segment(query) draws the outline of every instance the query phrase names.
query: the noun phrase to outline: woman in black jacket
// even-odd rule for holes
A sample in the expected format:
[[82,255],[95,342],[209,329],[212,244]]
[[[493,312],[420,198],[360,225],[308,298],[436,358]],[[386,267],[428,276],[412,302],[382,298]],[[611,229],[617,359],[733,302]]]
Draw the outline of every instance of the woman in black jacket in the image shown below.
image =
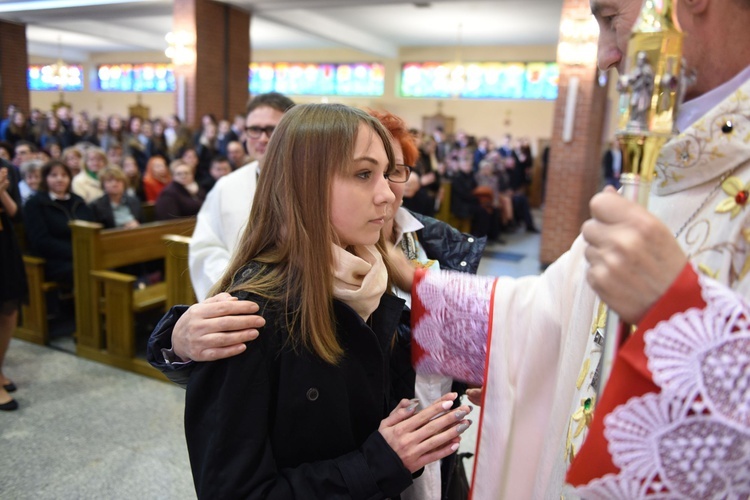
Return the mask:
[[341,105],[299,105],[286,113],[269,144],[248,225],[231,264],[215,291],[226,290],[241,299],[257,301],[267,321],[263,333],[240,355],[217,362],[196,364],[188,384],[185,425],[192,470],[199,498],[334,498],[379,499],[397,497],[420,468],[453,452],[469,422],[464,420],[468,406],[446,413],[456,396],[453,392],[417,414],[411,401],[403,400],[394,408],[388,404],[390,351],[403,302],[386,293],[388,261],[380,232],[386,217],[386,210],[394,198],[386,180],[396,172],[388,136],[379,122],[361,111]]
[[118,167],[109,166],[102,170],[98,177],[105,194],[92,202],[89,206],[93,212],[94,221],[102,223],[105,228],[113,228],[117,227],[132,228],[139,226],[142,221],[141,201],[126,193],[127,179],[125,173]]
[[175,160],[169,165],[172,179],[161,192],[156,200],[155,207],[155,220],[166,220],[184,217],[196,216],[206,197],[206,190],[196,182],[193,167],[181,160]]
[[77,219],[93,221],[92,213],[82,198],[70,192],[72,178],[70,169],[61,161],[53,160],[43,166],[41,172],[42,177],[38,192],[28,199],[24,208],[25,226],[27,236],[32,252],[46,260],[45,274],[47,279],[72,286],[73,272],[71,231],[68,225],[69,221]]
[[[460,232],[444,222],[417,214],[400,207],[404,192],[405,181],[409,180],[408,172],[418,153],[414,142],[407,130],[404,121],[389,112],[370,111],[371,115],[378,119],[390,133],[395,162],[402,175],[391,175],[389,185],[394,195],[383,230],[384,236],[420,265],[463,272],[476,273],[487,238],[479,238]],[[415,375],[410,363],[410,317],[408,308],[402,313],[398,328],[399,334],[392,345],[390,371],[392,397],[412,397],[416,394],[421,397],[421,403],[426,406],[451,389],[451,380],[432,377],[430,381],[418,382],[415,389]],[[182,385],[186,385],[195,363],[165,364],[161,349],[170,350],[172,331],[179,315],[186,310],[186,306],[177,306],[165,317],[151,336],[148,353],[150,364],[163,371],[172,381]],[[442,460],[442,475],[438,463],[428,465],[410,493],[410,498],[439,498],[441,489],[447,491],[448,481],[453,476],[454,454]],[[202,338],[195,338],[196,343],[217,342],[213,347],[220,348],[225,346],[224,334],[209,334]],[[187,322],[193,332],[201,331],[200,322],[192,319]],[[453,390],[463,390],[463,387],[454,386]],[[399,399],[394,399],[391,404],[396,404]]]

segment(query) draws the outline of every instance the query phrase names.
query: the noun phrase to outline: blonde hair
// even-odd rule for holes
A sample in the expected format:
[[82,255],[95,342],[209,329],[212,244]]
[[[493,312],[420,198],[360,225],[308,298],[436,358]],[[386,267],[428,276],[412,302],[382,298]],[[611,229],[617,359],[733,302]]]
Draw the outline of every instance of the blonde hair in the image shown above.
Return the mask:
[[98,174],[98,178],[103,188],[106,180],[115,179],[122,182],[126,188],[128,185],[128,181],[127,177],[120,167],[110,165],[102,169]]
[[81,161],[83,158],[83,154],[80,149],[75,146],[69,146],[64,149],[61,156],[64,160],[68,155],[73,155],[78,157]]
[[[286,325],[293,348],[303,346],[328,363],[336,364],[344,352],[336,336],[333,308],[332,245],[339,242],[330,220],[330,189],[334,175],[346,172],[351,168],[359,125],[364,124],[373,131],[372,141],[380,140],[388,156],[389,172],[395,167],[389,134],[379,121],[363,111],[338,104],[310,104],[296,106],[286,113],[277,127],[268,145],[247,226],[228,269],[211,293],[247,291],[268,299],[280,301],[285,311]],[[244,279],[235,275],[251,260],[261,269]],[[377,245],[389,270],[382,234]]]
[[90,171],[88,165],[90,156],[93,155],[97,156],[103,161],[104,165],[102,169],[109,165],[109,159],[103,149],[94,146],[86,149],[83,158],[84,167],[86,171]]
[[189,168],[195,174],[193,166],[183,160],[179,158],[178,158],[174,160],[172,160],[169,164],[169,171],[171,175],[175,175],[174,174],[175,169],[181,166],[185,166]]

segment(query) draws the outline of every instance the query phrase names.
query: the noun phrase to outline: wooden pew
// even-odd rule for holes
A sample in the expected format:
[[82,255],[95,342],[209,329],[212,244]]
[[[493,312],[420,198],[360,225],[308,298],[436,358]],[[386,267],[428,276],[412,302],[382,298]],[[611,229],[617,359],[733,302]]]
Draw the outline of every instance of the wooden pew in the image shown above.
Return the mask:
[[163,238],[167,246],[167,252],[165,260],[165,278],[167,289],[167,297],[166,304],[167,308],[177,305],[189,305],[195,303],[196,299],[190,278],[188,257],[189,249],[190,237],[177,235],[166,235]]
[[75,303],[78,355],[139,373],[162,378],[145,360],[135,358],[134,314],[159,307],[163,310],[167,302],[167,284],[163,282],[137,289],[134,287],[137,277],[112,270],[119,267],[161,259],[166,259],[169,249],[162,237],[173,234],[183,236],[192,234],[195,223],[194,217],[174,220],[147,223],[133,229],[104,229],[101,224],[82,221],[70,222],[73,243]]
[[50,291],[58,287],[57,283],[46,281],[44,272],[45,260],[39,257],[28,255],[28,246],[25,235],[25,230],[22,223],[14,223],[14,230],[18,239],[21,249],[24,253],[23,260],[26,275],[29,294],[29,304],[22,304],[20,322],[13,333],[16,338],[43,345],[48,342],[49,329],[48,325],[46,295]]
[[146,223],[150,222],[154,222],[156,220],[155,213],[155,202],[142,202],[141,206],[142,216],[142,222]]
[[47,344],[49,337],[49,328],[48,324],[46,294],[58,287],[57,283],[45,280],[44,272],[45,260],[41,258],[28,255],[23,256],[29,294],[29,304],[22,304],[20,324],[15,328],[14,337],[41,345]]

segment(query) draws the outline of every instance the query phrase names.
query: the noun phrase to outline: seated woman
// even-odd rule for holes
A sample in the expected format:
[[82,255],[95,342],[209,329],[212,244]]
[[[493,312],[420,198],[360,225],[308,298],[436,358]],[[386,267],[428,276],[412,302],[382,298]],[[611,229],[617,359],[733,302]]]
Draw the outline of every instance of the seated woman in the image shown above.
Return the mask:
[[215,291],[228,290],[240,299],[257,301],[267,321],[262,335],[239,355],[226,360],[196,364],[187,388],[185,428],[198,498],[344,498],[381,499],[395,497],[411,483],[412,474],[425,465],[448,455],[458,447],[459,436],[468,426],[466,405],[447,412],[456,396],[453,392],[417,414],[415,403],[403,399],[388,415],[390,348],[404,302],[387,293],[389,263],[381,233],[393,195],[386,182],[395,165],[388,135],[378,121],[361,111],[339,105],[317,104],[297,106],[285,114],[270,142],[248,224],[232,262]]
[[92,221],[93,217],[84,200],[78,195],[71,193],[71,185],[72,179],[70,169],[63,163],[57,160],[51,160],[42,167],[39,191],[29,199],[24,207],[24,224],[31,249],[34,254],[46,259],[45,276],[49,280],[71,285],[73,280],[73,273],[71,231],[67,223],[74,219]]
[[126,178],[126,194],[137,199],[142,202],[146,200],[146,197],[140,172],[135,158],[131,156],[126,156],[122,162],[122,170]]
[[155,211],[156,220],[166,220],[197,215],[198,211],[205,200],[206,192],[195,180],[193,168],[179,159],[171,162],[170,169],[173,180],[164,189],[156,200]]
[[90,147],[85,152],[83,170],[73,178],[72,187],[73,192],[84,199],[86,203],[90,203],[100,197],[104,194],[101,183],[98,178],[99,171],[108,166],[108,159],[105,152],[101,148],[95,147]]
[[143,178],[143,186],[147,202],[155,202],[164,188],[171,182],[171,174],[164,157],[156,155],[149,158],[146,168],[146,172]]
[[105,228],[112,228],[117,227],[130,228],[139,227],[141,220],[141,203],[138,199],[127,194],[126,187],[127,180],[123,171],[117,167],[108,167],[101,171],[99,177],[105,194],[90,204],[93,215],[95,221],[104,224]]

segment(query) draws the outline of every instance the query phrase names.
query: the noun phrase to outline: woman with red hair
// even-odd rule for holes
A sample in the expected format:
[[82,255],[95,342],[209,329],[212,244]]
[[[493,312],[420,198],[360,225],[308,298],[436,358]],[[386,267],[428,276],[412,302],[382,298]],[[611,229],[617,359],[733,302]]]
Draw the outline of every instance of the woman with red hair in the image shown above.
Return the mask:
[[146,172],[143,181],[143,186],[147,202],[155,202],[163,190],[171,181],[171,174],[164,157],[156,155],[150,158],[146,167]]

